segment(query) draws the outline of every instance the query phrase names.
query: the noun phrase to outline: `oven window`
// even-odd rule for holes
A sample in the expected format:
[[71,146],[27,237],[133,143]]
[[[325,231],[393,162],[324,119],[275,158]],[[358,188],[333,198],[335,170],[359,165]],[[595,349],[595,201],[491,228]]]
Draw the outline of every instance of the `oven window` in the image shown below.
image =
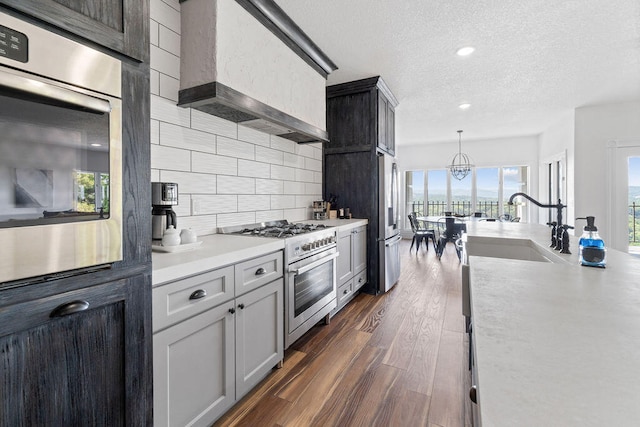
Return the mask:
[[295,312],[295,317],[299,316],[303,312],[327,295],[331,294],[334,290],[333,281],[333,260],[330,260],[317,267],[302,274],[295,276],[294,290]]
[[0,92],[0,228],[105,219],[109,217],[110,207],[109,114],[92,111],[84,108],[3,88]]

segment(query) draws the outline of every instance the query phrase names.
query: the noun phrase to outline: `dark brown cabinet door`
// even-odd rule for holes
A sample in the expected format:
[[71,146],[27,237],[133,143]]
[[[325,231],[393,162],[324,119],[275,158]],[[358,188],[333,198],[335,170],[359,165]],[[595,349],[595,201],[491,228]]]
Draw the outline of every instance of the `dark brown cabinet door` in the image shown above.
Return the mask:
[[130,278],[7,306],[0,309],[0,426],[106,426],[149,425],[151,418],[144,400],[151,399],[150,382],[145,380],[146,364],[151,365],[148,342],[144,335],[145,331],[150,335],[150,321],[145,322],[142,308],[150,290],[146,291],[144,275],[137,278]]
[[0,0],[3,4],[68,31],[88,40],[143,62],[148,62],[149,53],[149,34],[148,30],[149,0]]

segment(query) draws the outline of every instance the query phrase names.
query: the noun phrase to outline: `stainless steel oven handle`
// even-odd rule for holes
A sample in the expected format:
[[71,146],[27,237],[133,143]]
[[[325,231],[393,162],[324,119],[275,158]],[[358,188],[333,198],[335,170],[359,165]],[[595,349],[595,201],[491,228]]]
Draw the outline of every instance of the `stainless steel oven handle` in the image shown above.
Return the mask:
[[290,273],[294,273],[295,275],[299,275],[311,270],[329,261],[338,257],[340,252],[336,252],[330,255],[329,255],[309,264],[297,269],[293,269],[289,268],[288,271]]
[[61,87],[52,85],[47,83],[8,73],[0,73],[0,85],[12,89],[39,96],[61,101],[102,113],[109,113],[111,110],[110,102]]

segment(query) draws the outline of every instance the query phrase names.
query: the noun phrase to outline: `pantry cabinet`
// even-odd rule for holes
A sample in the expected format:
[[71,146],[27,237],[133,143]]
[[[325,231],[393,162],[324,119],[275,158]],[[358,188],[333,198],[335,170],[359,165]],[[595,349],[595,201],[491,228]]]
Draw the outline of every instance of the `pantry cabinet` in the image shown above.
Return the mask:
[[267,375],[284,357],[283,253],[279,251],[158,286],[153,289],[154,355],[154,425],[159,426],[209,426]]

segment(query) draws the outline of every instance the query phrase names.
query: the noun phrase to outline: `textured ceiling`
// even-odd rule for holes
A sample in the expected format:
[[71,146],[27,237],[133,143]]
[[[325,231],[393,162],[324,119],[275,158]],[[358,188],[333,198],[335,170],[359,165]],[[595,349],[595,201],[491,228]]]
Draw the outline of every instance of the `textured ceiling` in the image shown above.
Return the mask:
[[[481,139],[540,134],[564,114],[578,107],[607,103],[640,100],[640,0],[516,0],[471,1],[453,0],[275,0],[278,4],[338,66],[338,70],[329,75],[328,84],[335,84],[380,74],[400,102],[396,112],[396,137],[398,145],[458,140],[456,130],[464,129],[463,140]],[[455,53],[458,48],[470,45],[477,49],[468,57],[458,57]],[[464,112],[457,107],[462,103],[470,103],[472,107]]]

